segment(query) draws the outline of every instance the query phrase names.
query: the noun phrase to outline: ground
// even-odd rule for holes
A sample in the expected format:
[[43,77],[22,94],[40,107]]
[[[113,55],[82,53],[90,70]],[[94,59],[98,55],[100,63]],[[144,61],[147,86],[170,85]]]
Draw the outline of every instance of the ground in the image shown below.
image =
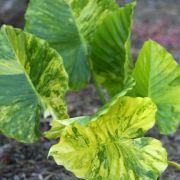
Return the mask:
[[[49,141],[42,137],[38,143],[31,145],[27,145],[19,143],[13,140],[0,135],[0,180],[19,180],[23,179],[34,180],[74,180],[78,179],[62,167],[56,165],[53,160],[47,158],[48,150],[52,144],[56,143],[56,141]],[[175,58],[179,63],[180,59],[180,18],[179,20],[180,12],[180,1],[176,0],[143,0],[139,1],[136,9],[133,30],[133,49],[134,57],[136,57],[140,48],[145,40],[150,38],[157,41],[163,45],[174,55]],[[82,115],[90,115],[97,111],[98,107],[101,105],[96,93],[95,87],[91,83],[89,86],[78,93],[69,93],[66,97],[71,117]],[[11,24],[18,27],[23,27],[24,22],[23,19],[23,15],[25,11],[27,0],[22,1],[16,0],[0,0],[0,24]],[[170,136],[160,136],[154,127],[147,135],[162,140],[164,146],[167,148],[170,160],[176,161],[180,163],[180,129],[174,134]],[[159,179],[164,180],[180,180],[180,171],[173,168],[168,168]],[[41,122],[41,126],[42,132],[50,127],[47,122]]]

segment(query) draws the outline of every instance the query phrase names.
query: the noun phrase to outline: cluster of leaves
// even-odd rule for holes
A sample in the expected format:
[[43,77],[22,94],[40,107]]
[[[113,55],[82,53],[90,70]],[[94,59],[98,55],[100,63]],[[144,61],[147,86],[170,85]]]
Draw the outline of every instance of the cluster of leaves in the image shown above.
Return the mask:
[[[50,131],[46,132],[45,136],[52,139],[61,137],[61,141],[50,149],[49,155],[53,156],[57,164],[63,165],[78,177],[88,179],[106,180],[133,179],[156,179],[167,168],[167,153],[158,140],[148,137],[144,137],[144,133],[156,123],[161,134],[170,134],[175,132],[180,122],[180,102],[176,97],[180,92],[180,67],[169,53],[156,42],[149,40],[142,47],[135,65],[131,53],[131,27],[135,2],[127,4],[122,8],[113,0],[53,0],[31,0],[26,13],[26,25],[24,31],[8,26],[2,26],[0,33],[0,110],[1,114],[0,121],[0,131],[6,135],[26,143],[31,143],[37,140],[39,136],[39,120],[42,114],[49,112],[53,117],[52,127]],[[67,90],[78,90],[86,86],[91,76],[98,90],[105,89],[109,95],[110,99],[96,114],[90,117],[86,116],[68,119],[67,108],[63,98]]]

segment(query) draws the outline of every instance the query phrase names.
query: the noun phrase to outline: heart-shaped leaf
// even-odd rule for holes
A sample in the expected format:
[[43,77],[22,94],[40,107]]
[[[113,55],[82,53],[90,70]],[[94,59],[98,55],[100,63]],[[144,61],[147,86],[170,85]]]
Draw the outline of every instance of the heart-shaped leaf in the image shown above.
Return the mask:
[[88,82],[90,77],[89,60],[90,43],[94,33],[105,17],[112,11],[118,8],[118,6],[115,0],[52,0],[35,0],[31,0],[26,14],[26,30],[48,41],[52,47],[56,49],[63,57],[65,66],[70,78],[69,84],[72,89],[75,90],[79,89],[85,86]]
[[137,96],[146,97],[150,97],[157,106],[158,110],[156,116],[156,120],[159,131],[163,134],[170,134],[175,132],[180,123],[180,98],[177,97],[180,95],[180,66],[176,62],[170,53],[169,53],[162,47],[157,43],[149,39],[144,45],[139,55],[133,74],[136,84],[134,91]]
[[50,150],[49,155],[54,157],[57,164],[64,165],[67,169],[71,171],[78,177],[90,180],[94,179],[109,180],[116,180],[123,179],[127,180],[131,179],[148,180],[156,180],[160,173],[166,169],[167,165],[167,153],[158,140],[147,137],[139,138],[142,134],[152,127],[155,121],[155,117],[156,107],[149,98],[118,97],[106,112],[104,109],[97,113],[96,118],[93,117],[89,119],[89,123],[85,125],[81,125],[77,122],[67,126],[62,135],[59,143],[53,146]]
[[38,127],[41,114],[44,110],[50,109],[55,117],[61,119],[68,118],[67,114],[66,105],[64,101],[64,96],[67,89],[68,79],[64,68],[62,59],[57,52],[49,47],[48,43],[18,29],[15,29],[9,26],[5,26],[1,28],[0,35],[0,115],[0,131],[8,136],[27,143],[31,143],[37,140],[39,133]]

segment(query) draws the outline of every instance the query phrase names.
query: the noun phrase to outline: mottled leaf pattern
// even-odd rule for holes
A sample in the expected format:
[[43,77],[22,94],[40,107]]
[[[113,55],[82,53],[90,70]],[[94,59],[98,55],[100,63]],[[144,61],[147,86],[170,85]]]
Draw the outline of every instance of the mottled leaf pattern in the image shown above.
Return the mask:
[[140,138],[141,135],[153,126],[155,118],[156,107],[149,98],[117,97],[116,101],[109,107],[108,111],[100,110],[105,112],[102,113],[98,112],[97,115],[98,118],[94,119],[94,117],[90,118],[88,125],[80,125],[79,123],[75,123],[68,125],[62,135],[59,143],[53,146],[50,150],[49,155],[54,157],[55,161],[60,165],[64,165],[67,169],[72,171],[77,177],[83,178],[89,180],[118,180],[122,179],[127,180],[132,179],[145,180],[156,180],[159,175],[167,168],[167,154],[161,143],[153,138],[145,137]]
[[71,88],[74,90],[80,89],[86,85],[90,77],[90,72],[88,63],[89,59],[89,50],[90,42],[94,33],[94,32],[101,23],[104,17],[112,10],[116,9],[118,7],[114,0],[53,0],[53,4],[51,0],[31,0],[26,14],[26,30],[48,41],[52,47],[56,49],[62,56],[64,60],[65,66],[70,78],[69,83]]
[[85,116],[73,118],[62,120],[53,120],[51,124],[51,126],[52,126],[50,130],[44,133],[45,136],[50,139],[54,139],[60,137],[62,133],[66,128],[69,125],[75,124],[79,124],[83,126],[87,125],[89,121],[95,121],[100,117],[105,114],[109,111],[109,108],[116,103],[119,98],[125,95],[130,91],[131,91],[135,84],[134,80],[133,79],[129,79],[129,82],[126,83],[126,85],[122,91],[112,98],[111,99],[111,100],[102,107],[100,108],[98,112],[94,114],[91,118],[89,116]]
[[126,82],[129,77],[130,71],[130,65],[132,65],[131,50],[131,33],[132,19],[135,3],[131,3],[126,5],[126,6],[115,11],[109,14],[104,20],[101,26],[97,28],[97,30],[94,36],[92,43],[92,52],[91,56],[93,68],[96,78],[107,90],[110,95],[113,96],[118,93],[123,89]]
[[57,52],[49,47],[48,43],[18,29],[15,29],[9,26],[5,26],[1,28],[0,35],[0,107],[0,131],[6,135],[20,141],[30,143],[37,140],[39,132],[38,132],[40,116],[43,110],[50,109],[57,118],[63,119],[68,117],[66,107],[64,100],[64,96],[67,89],[67,75],[64,68],[62,59]]
[[146,96],[151,98],[157,106],[158,110],[156,116],[156,120],[159,131],[163,134],[170,134],[175,132],[180,123],[180,98],[177,97],[180,95],[180,67],[173,58],[170,53],[168,53],[165,49],[155,42],[150,40],[145,43],[140,53],[134,70],[133,75],[136,81],[135,92],[137,96],[147,97]]
[[66,128],[68,126],[74,124],[79,124],[84,126],[85,125],[90,121],[90,117],[88,116],[80,116],[82,117],[78,117],[62,120],[53,120],[51,124],[51,129],[48,131],[44,132],[44,136],[49,139],[55,139],[60,137],[63,132]]

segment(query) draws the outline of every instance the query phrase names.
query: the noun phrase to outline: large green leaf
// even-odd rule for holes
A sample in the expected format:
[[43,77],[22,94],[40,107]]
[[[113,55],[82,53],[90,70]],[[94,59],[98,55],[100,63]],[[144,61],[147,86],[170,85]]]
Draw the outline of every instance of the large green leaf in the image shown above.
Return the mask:
[[70,78],[69,84],[72,89],[76,90],[81,88],[85,86],[89,80],[90,72],[88,64],[89,62],[89,44],[95,31],[102,21],[110,12],[118,7],[114,0],[52,0],[35,0],[31,0],[26,14],[26,30],[48,41],[52,47],[56,49],[62,56],[64,60],[65,66]]
[[135,3],[130,3],[132,4],[128,4],[124,7],[112,12],[109,16],[105,18],[101,26],[98,27],[93,39],[92,44],[92,52],[91,56],[93,68],[96,78],[107,90],[111,96],[112,96],[120,92],[124,87],[124,85],[129,77],[130,71],[130,65],[132,65],[131,50],[131,33],[132,19]]
[[157,106],[158,110],[156,116],[156,120],[159,131],[163,134],[169,134],[175,132],[177,128],[180,123],[180,98],[177,97],[180,95],[180,66],[176,63],[171,54],[166,51],[165,49],[155,42],[150,40],[145,43],[140,53],[134,70],[133,75],[136,81],[135,92],[137,96],[147,97],[146,96],[151,98]]
[[[83,126],[78,123],[74,123],[67,126],[61,137],[61,141],[50,149],[49,155],[53,156],[57,164],[64,165],[67,169],[72,171],[78,177],[91,180],[118,180],[122,179],[127,180],[132,179],[145,180],[156,180],[160,173],[166,169],[167,165],[167,153],[159,141],[152,138],[146,137],[139,138],[142,134],[152,127],[155,121],[155,117],[156,107],[149,98],[117,97],[116,101],[111,105],[107,111],[101,110],[104,113],[99,112],[95,120],[93,115],[88,124]],[[83,117],[79,120],[82,121]]]
[[1,28],[0,35],[0,115],[0,131],[6,135],[20,141],[30,143],[37,140],[39,132],[38,131],[38,127],[41,114],[43,110],[50,109],[57,118],[63,119],[68,117],[67,115],[66,106],[64,102],[64,95],[67,89],[68,80],[67,79],[67,75],[64,68],[62,59],[57,52],[49,47],[48,43],[18,29],[15,29],[9,26],[5,26]]

